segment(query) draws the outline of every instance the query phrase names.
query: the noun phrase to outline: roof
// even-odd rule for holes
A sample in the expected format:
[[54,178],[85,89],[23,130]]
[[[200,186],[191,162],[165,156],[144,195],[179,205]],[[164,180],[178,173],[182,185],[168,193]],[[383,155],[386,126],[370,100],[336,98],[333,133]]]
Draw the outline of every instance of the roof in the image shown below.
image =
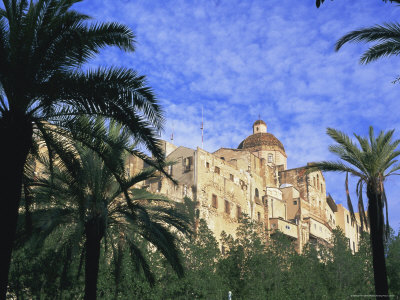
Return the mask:
[[[285,152],[283,144],[272,134],[270,133],[256,133],[249,136],[239,144],[238,149],[264,150],[266,146],[274,150],[279,150],[283,151],[284,154]],[[273,149],[276,148],[278,149]]]
[[253,125],[253,126],[262,124],[265,125],[267,124],[262,120],[256,120]]

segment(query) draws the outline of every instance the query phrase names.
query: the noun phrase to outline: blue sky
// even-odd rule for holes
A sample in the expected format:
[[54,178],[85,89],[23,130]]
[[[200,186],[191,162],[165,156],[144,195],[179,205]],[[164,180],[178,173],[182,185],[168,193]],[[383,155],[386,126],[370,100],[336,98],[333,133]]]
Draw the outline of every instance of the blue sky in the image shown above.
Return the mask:
[[[227,0],[168,1],[142,0],[87,0],[74,7],[100,21],[117,21],[128,25],[136,33],[137,49],[135,53],[123,53],[116,49],[108,49],[92,62],[93,66],[110,64],[132,68],[147,76],[149,85],[154,89],[165,111],[166,120],[163,138],[168,140],[173,130],[175,144],[194,148],[201,145],[201,111],[204,107],[204,148],[211,153],[221,147],[236,148],[243,139],[252,133],[252,124],[259,116],[268,124],[268,130],[284,143],[288,159],[288,168],[299,167],[311,161],[327,160],[335,158],[327,151],[331,141],[325,132],[328,126],[348,133],[367,134],[369,125],[373,125],[376,130],[396,129],[395,137],[400,139],[400,85],[391,83],[400,73],[400,58],[392,57],[362,66],[358,62],[361,53],[368,47],[363,44],[347,44],[338,52],[334,52],[334,43],[345,33],[358,28],[399,20],[400,8],[380,0],[356,1],[327,1],[317,10],[314,0],[251,1]],[[391,226],[400,228],[400,178],[392,178],[387,181]],[[344,174],[326,174],[327,188],[337,203],[345,203]]]

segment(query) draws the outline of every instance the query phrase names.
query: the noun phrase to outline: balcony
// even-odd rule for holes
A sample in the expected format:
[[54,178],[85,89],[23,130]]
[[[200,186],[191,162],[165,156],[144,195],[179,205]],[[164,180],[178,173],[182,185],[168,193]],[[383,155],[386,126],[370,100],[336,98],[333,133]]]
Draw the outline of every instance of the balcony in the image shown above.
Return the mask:
[[278,230],[290,237],[296,239],[298,238],[298,228],[296,224],[292,223],[281,218],[270,218],[269,221],[270,221],[270,225],[272,230]]

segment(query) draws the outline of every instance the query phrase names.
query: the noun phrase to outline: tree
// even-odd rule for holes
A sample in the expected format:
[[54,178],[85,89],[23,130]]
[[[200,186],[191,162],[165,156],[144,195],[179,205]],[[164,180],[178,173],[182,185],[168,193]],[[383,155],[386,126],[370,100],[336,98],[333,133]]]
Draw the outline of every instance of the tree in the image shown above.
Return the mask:
[[0,150],[0,163],[2,167],[0,178],[0,189],[2,193],[2,208],[0,212],[0,231],[3,254],[0,259],[0,298],[5,298],[13,242],[15,235],[22,186],[23,170],[28,154],[35,149],[36,140],[34,136],[39,133],[45,141],[50,152],[57,153],[62,157],[66,157],[67,148],[50,133],[55,126],[62,127],[76,116],[85,115],[92,116],[99,115],[119,122],[129,129],[138,141],[144,144],[154,156],[161,159],[162,153],[158,147],[155,135],[162,127],[162,112],[150,88],[146,86],[144,77],[129,69],[119,68],[100,68],[82,72],[82,67],[104,47],[115,46],[124,51],[134,51],[134,35],[130,29],[118,23],[88,23],[89,17],[71,9],[72,5],[82,0],[40,0],[36,1],[18,0],[3,0],[3,8],[0,8],[0,139],[2,143]]
[[[376,295],[388,295],[388,288],[387,273],[385,261],[384,244],[384,230],[389,228],[388,219],[388,206],[385,192],[384,183],[387,177],[394,174],[400,167],[395,159],[400,155],[400,151],[395,151],[400,142],[400,140],[392,141],[394,130],[389,131],[385,134],[382,130],[378,136],[379,137],[375,137],[373,127],[369,128],[369,137],[364,137],[354,134],[359,144],[359,146],[352,141],[346,134],[331,128],[326,129],[328,134],[338,143],[329,147],[330,152],[338,156],[341,160],[336,162],[329,161],[317,162],[310,167],[310,170],[345,172],[346,176],[345,184],[349,209],[353,220],[355,221],[355,217],[351,200],[349,195],[348,184],[348,175],[349,173],[358,179],[356,191],[359,198],[358,205],[360,213],[361,227],[367,223],[364,210],[363,197],[364,188],[366,188],[366,193],[368,200],[368,219],[370,226],[370,238],[372,249],[375,289]],[[386,227],[385,225],[384,208],[386,211]]]
[[391,292],[396,295],[400,295],[400,231],[395,235],[393,230],[391,228],[390,236],[386,244],[386,259],[388,271],[389,287]]
[[[133,188],[138,183],[154,177],[156,169],[152,168],[144,170],[130,178],[125,175],[124,163],[127,153],[125,149],[130,139],[129,131],[111,122],[107,132],[107,137],[101,138],[114,141],[114,146],[105,161],[92,150],[77,143],[75,147],[80,162],[79,166],[74,165],[70,166],[64,163],[54,165],[48,178],[42,178],[35,184],[39,187],[34,190],[37,207],[32,211],[33,240],[44,241],[48,235],[62,230],[64,233],[59,240],[60,245],[67,245],[72,255],[78,252],[79,245],[83,245],[84,264],[85,280],[85,299],[96,299],[97,285],[101,248],[103,244],[105,255],[114,261],[120,269],[121,259],[127,248],[138,269],[142,270],[149,282],[154,285],[154,277],[142,250],[138,245],[138,241],[146,241],[163,254],[179,277],[183,276],[183,267],[179,258],[175,235],[169,230],[173,228],[183,234],[188,231],[188,221],[185,215],[176,210],[171,202],[160,194],[153,194],[143,189]],[[101,120],[93,124],[100,128],[104,126]],[[126,178],[122,183],[116,179],[115,174],[119,174],[119,179]],[[124,147],[115,147],[120,144]],[[101,148],[108,147],[104,144]]]
[[[368,43],[375,42],[376,44],[372,46],[361,55],[360,62],[362,64],[367,64],[381,58],[389,56],[398,56],[400,53],[400,23],[388,23],[383,25],[377,25],[370,27],[363,28],[349,32],[338,40],[335,45],[335,50],[339,52],[343,45],[349,42],[364,42]],[[393,83],[399,82],[400,77],[398,77]],[[393,0],[392,2],[400,3],[400,0]]]

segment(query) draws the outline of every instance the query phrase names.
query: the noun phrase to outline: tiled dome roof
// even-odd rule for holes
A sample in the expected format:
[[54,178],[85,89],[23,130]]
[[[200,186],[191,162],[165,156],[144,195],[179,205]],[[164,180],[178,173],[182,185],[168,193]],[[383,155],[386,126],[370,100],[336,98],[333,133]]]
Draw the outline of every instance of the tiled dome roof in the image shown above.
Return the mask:
[[242,149],[261,150],[266,147],[264,146],[269,146],[273,148],[277,147],[285,153],[284,147],[282,143],[272,134],[268,133],[256,133],[249,136],[239,144],[238,149]]

